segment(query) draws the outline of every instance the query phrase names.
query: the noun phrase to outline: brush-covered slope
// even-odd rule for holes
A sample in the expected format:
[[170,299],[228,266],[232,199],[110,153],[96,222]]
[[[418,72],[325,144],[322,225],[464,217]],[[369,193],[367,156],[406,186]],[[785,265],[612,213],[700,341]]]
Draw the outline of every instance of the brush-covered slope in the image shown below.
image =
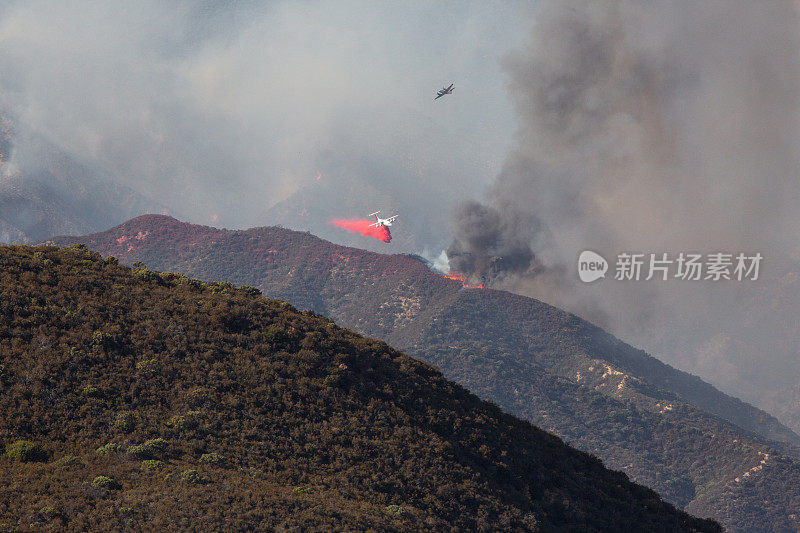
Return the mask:
[[314,309],[357,331],[383,339],[440,368],[445,375],[506,410],[560,435],[575,446],[596,453],[607,465],[623,470],[638,482],[656,488],[666,499],[703,516],[715,516],[731,529],[793,529],[800,525],[800,467],[790,456],[798,437],[764,412],[724,394],[694,376],[679,371],[627,345],[586,322],[536,300],[498,291],[468,289],[435,273],[414,257],[374,254],[325,242],[311,235],[275,228],[229,231],[186,224],[167,217],[151,216],[137,218],[109,231],[81,238],[53,239],[60,244],[79,242],[129,264],[140,260],[152,268],[178,271],[209,280],[224,280],[256,286],[269,296],[284,299],[298,307]]
[[284,527],[355,529],[544,529],[683,531],[720,531],[718,524],[692,517],[661,501],[657,493],[629,481],[624,474],[605,469],[597,458],[566,446],[561,440],[482,401],[427,365],[340,327],[324,318],[260,296],[257,290],[140,269],[134,271],[79,246],[60,250],[54,247],[0,247],[0,411],[0,439],[6,451],[0,463],[0,522],[8,529],[175,530],[179,529],[236,530]]

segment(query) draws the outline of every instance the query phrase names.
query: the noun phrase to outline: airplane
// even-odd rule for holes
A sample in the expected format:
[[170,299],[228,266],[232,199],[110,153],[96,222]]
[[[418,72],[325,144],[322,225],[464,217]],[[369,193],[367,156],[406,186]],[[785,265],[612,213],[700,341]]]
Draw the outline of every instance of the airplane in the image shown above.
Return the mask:
[[450,83],[452,84],[448,87],[445,87],[442,89],[438,91],[437,96],[433,99],[435,100],[447,94],[452,94],[452,93],[454,89],[454,84]]
[[382,219],[378,217],[378,213],[380,213],[380,211],[368,215],[368,217],[375,216],[376,218],[376,222],[371,224],[370,223],[370,227],[374,226],[375,227],[387,226],[387,227],[392,225],[392,222],[400,215],[396,215],[386,218],[387,219]]

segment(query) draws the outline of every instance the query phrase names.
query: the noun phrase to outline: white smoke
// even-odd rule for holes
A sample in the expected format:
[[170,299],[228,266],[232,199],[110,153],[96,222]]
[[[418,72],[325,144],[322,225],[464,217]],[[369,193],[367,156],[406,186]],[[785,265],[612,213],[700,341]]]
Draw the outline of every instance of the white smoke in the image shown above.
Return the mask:
[[[360,1],[328,3],[294,2],[104,2],[78,3],[34,0],[5,2],[0,8],[0,109],[82,161],[198,222],[210,223],[215,213],[220,225],[247,227],[262,224],[261,216],[272,205],[314,179],[319,169],[330,180],[338,174],[375,186],[410,191],[425,186],[427,195],[443,199],[442,210],[448,211],[447,198],[477,194],[499,167],[511,140],[513,114],[497,59],[522,41],[528,21],[521,4],[464,3],[447,5],[413,2],[400,5]],[[454,81],[460,98],[432,103],[437,88]],[[415,207],[413,192],[402,196],[405,219],[426,215]],[[429,224],[429,236],[441,239],[435,225]]]

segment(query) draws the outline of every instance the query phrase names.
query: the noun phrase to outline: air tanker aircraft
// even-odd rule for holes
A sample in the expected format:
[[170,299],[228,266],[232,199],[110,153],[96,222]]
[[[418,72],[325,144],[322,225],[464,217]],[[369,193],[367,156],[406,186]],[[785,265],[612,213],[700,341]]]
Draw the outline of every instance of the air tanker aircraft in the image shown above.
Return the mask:
[[437,96],[433,99],[435,100],[447,94],[452,94],[452,93],[454,89],[454,84],[450,83],[452,84],[448,87],[445,87],[437,92]]
[[378,213],[380,213],[380,211],[368,215],[368,217],[375,216],[376,218],[376,222],[371,224],[370,223],[370,227],[391,226],[393,221],[400,215],[396,215],[386,218],[387,219],[382,219],[378,217]]

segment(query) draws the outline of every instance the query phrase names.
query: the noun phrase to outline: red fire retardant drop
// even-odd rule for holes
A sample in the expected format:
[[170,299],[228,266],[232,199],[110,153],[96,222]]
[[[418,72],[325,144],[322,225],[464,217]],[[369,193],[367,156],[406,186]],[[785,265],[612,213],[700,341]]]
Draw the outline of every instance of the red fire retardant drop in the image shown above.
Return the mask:
[[356,219],[354,220],[334,220],[330,222],[333,225],[351,232],[357,233],[377,239],[387,243],[391,242],[391,235],[387,226],[370,226],[374,221],[372,222],[366,219]]

